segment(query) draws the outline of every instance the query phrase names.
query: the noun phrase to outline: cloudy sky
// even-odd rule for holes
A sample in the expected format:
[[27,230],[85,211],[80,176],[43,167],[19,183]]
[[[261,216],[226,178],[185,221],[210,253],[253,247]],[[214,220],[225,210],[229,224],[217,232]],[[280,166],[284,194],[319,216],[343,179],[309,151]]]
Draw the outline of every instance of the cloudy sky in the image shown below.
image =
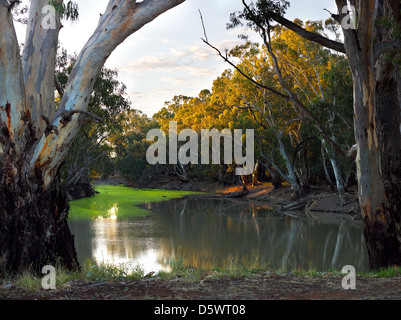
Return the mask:
[[[118,69],[120,81],[126,84],[128,93],[133,107],[150,116],[159,110],[164,106],[165,101],[169,101],[176,95],[182,94],[190,96],[197,96],[202,89],[211,89],[213,81],[229,66],[217,56],[215,52],[202,42],[203,31],[198,9],[202,11],[209,41],[223,51],[233,47],[241,42],[238,38],[239,30],[226,30],[226,26],[230,13],[242,9],[242,0],[188,0],[181,5],[163,14],[131,36],[115,50],[106,63],[107,68]],[[80,16],[77,22],[65,22],[60,34],[61,45],[70,53],[79,52],[95,29],[99,19],[99,15],[105,10],[108,0],[76,0],[79,6],[79,12]],[[329,18],[328,13],[322,10],[326,8],[332,12],[336,12],[334,0],[290,0],[291,6],[286,15],[288,19],[316,20]],[[18,26],[18,34],[22,43],[24,36],[22,28]]]

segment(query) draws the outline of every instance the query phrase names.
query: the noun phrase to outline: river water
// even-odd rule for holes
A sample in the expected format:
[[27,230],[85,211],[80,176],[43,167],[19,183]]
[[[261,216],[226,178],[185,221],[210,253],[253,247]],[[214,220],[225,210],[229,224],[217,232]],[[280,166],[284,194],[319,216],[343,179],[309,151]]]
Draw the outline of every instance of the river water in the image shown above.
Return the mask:
[[75,236],[76,247],[79,259],[82,264],[89,258],[99,263],[123,264],[128,268],[139,265],[145,272],[164,270],[168,271],[171,261],[180,261],[185,265],[204,268],[216,267],[221,268],[243,265],[250,267],[265,267],[273,269],[295,270],[300,269],[306,270],[313,269],[320,271],[341,270],[344,265],[352,265],[359,272],[368,270],[368,256],[360,221],[350,221],[332,213],[329,219],[312,219],[301,212],[295,213],[278,213],[272,210],[261,208],[254,204],[236,202],[224,200],[207,200],[188,197],[157,203],[149,203],[143,206],[149,211],[149,215],[130,219],[120,219],[114,215],[108,217],[89,220],[69,220],[70,229]]

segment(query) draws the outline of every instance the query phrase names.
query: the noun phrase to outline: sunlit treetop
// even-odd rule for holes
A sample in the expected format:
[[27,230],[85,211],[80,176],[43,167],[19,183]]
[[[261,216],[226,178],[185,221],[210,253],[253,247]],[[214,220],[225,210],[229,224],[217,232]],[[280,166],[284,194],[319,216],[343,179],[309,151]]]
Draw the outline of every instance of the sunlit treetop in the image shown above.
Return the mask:
[[[260,28],[271,28],[272,16],[272,12],[283,16],[290,5],[290,2],[285,0],[257,0],[247,4],[245,0],[242,0],[244,7],[243,11],[238,11],[231,13],[230,17],[230,21],[227,25],[227,29],[233,29],[239,27],[245,27],[254,31],[259,32],[261,31]],[[241,38],[246,38],[246,36],[240,35]]]

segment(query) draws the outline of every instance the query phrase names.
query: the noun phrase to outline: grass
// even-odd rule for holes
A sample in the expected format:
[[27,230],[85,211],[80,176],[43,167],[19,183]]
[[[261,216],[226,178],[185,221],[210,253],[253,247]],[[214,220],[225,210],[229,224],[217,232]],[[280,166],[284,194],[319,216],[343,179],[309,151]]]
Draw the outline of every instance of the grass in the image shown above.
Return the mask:
[[[69,286],[71,282],[76,281],[94,282],[98,283],[105,282],[111,282],[134,281],[145,277],[144,271],[138,266],[131,268],[127,265],[122,264],[117,266],[110,264],[96,264],[88,260],[84,265],[80,271],[69,271],[59,266],[56,267],[56,287],[57,289]],[[42,280],[45,275],[38,275],[31,270],[27,270],[16,276],[6,276],[0,284],[0,291],[2,286],[12,283],[16,287],[21,288],[28,292],[34,292],[42,289]]]
[[180,191],[170,190],[158,190],[138,189],[122,186],[101,185],[96,187],[97,194],[93,197],[76,200],[70,202],[69,220],[82,220],[95,219],[100,217],[107,218],[113,217],[121,219],[144,216],[150,212],[137,206],[139,205],[154,202],[164,201],[190,194],[196,194],[197,192]]
[[393,266],[391,267],[385,268],[381,268],[377,270],[360,274],[362,275],[370,277],[400,277],[401,275],[401,267],[399,266]]
[[[239,264],[233,259],[231,264],[228,264],[223,268],[212,267],[208,268],[196,268],[191,266],[185,265],[183,258],[169,261],[170,268],[170,272],[160,271],[155,274],[145,274],[144,270],[137,266],[132,268],[128,265],[96,264],[88,260],[84,265],[80,271],[73,272],[67,271],[61,267],[56,267],[56,285],[57,289],[68,287],[75,281],[86,282],[92,283],[115,282],[119,283],[138,280],[153,277],[158,278],[163,281],[170,281],[174,279],[178,279],[185,283],[191,283],[198,282],[204,279],[232,278],[241,277],[251,277],[255,275],[268,273],[271,275],[277,275],[290,274],[302,276],[319,277],[330,275],[339,276],[344,276],[340,271],[329,271],[321,272],[314,269],[304,270],[299,269],[294,271],[279,269],[270,269],[262,265],[251,267]],[[32,271],[28,270],[17,276],[13,277],[6,277],[0,281],[0,290],[5,289],[1,287],[11,283],[11,284],[28,292],[34,292],[42,289],[41,283],[44,276],[35,275]],[[357,273],[358,276],[371,277],[397,277],[401,276],[401,267],[396,266],[364,273]]]
[[[12,279],[10,277],[6,277],[5,282],[12,282],[15,286],[23,289],[28,292],[33,292],[42,289],[42,280],[45,275],[39,276],[35,274],[32,270],[26,270],[21,274]],[[56,287],[58,288],[62,287],[67,283],[74,280],[81,278],[80,272],[71,272],[66,270],[61,267],[56,267]]]

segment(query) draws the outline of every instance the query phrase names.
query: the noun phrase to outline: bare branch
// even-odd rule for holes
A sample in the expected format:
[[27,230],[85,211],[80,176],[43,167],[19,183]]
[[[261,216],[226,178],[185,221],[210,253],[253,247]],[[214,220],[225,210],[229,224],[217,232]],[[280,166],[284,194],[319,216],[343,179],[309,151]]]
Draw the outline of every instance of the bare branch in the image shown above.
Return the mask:
[[252,115],[255,121],[256,122],[264,129],[266,129],[267,128],[265,124],[264,124],[259,120],[257,118],[253,110],[254,109],[258,110],[260,112],[261,116],[265,117],[262,111],[257,107],[250,104],[249,105],[243,106],[236,106],[237,108],[242,109],[248,110]]
[[220,50],[208,42],[205,27],[203,23],[203,20],[201,12],[199,10],[200,14],[202,23],[205,34],[205,39],[201,38],[203,42],[216,51],[220,57],[234,68],[243,76],[256,85],[273,93],[287,99],[290,99],[290,97],[284,94],[283,94],[272,88],[264,85],[256,81],[249,76],[233,63],[228,58],[227,51],[225,55],[222,54]]
[[348,150],[347,154],[349,158],[356,158],[357,153],[358,149],[358,147],[356,144],[354,145],[349,149],[351,150]]
[[207,36],[205,27],[202,14],[200,10],[200,9],[198,10],[199,12],[202,24],[203,29],[206,42],[208,42],[208,38]]
[[281,137],[284,133],[285,128],[291,124],[295,122],[298,122],[302,120],[301,118],[295,118],[297,119],[292,119],[287,122],[282,128],[280,132]]
[[[259,152],[262,158],[276,171],[280,174],[283,179],[288,181],[289,180],[289,176],[284,173],[274,162],[274,161],[264,154],[264,153],[262,149],[262,144],[260,140],[260,138],[257,134],[256,138],[258,139]],[[268,165],[264,164],[262,160],[261,162],[267,169],[268,167]]]
[[[282,75],[280,67],[276,56],[273,50],[272,46],[271,33],[270,26],[266,29],[259,21],[255,16],[253,22],[256,24],[260,31],[260,34],[263,39],[265,45],[273,61],[273,65],[277,75],[279,83],[288,94],[291,100],[299,111],[309,118],[314,124],[316,128],[319,132],[333,147],[338,153],[345,157],[350,155],[340,147],[331,137],[328,133],[323,127],[313,113],[299,100],[297,96],[289,87],[285,81]],[[243,0],[243,4],[250,14],[252,14],[252,11],[245,1]]]
[[328,12],[334,20],[338,22],[339,23],[341,23],[340,16],[341,15],[335,14],[334,14],[327,9],[325,7],[323,10]]

